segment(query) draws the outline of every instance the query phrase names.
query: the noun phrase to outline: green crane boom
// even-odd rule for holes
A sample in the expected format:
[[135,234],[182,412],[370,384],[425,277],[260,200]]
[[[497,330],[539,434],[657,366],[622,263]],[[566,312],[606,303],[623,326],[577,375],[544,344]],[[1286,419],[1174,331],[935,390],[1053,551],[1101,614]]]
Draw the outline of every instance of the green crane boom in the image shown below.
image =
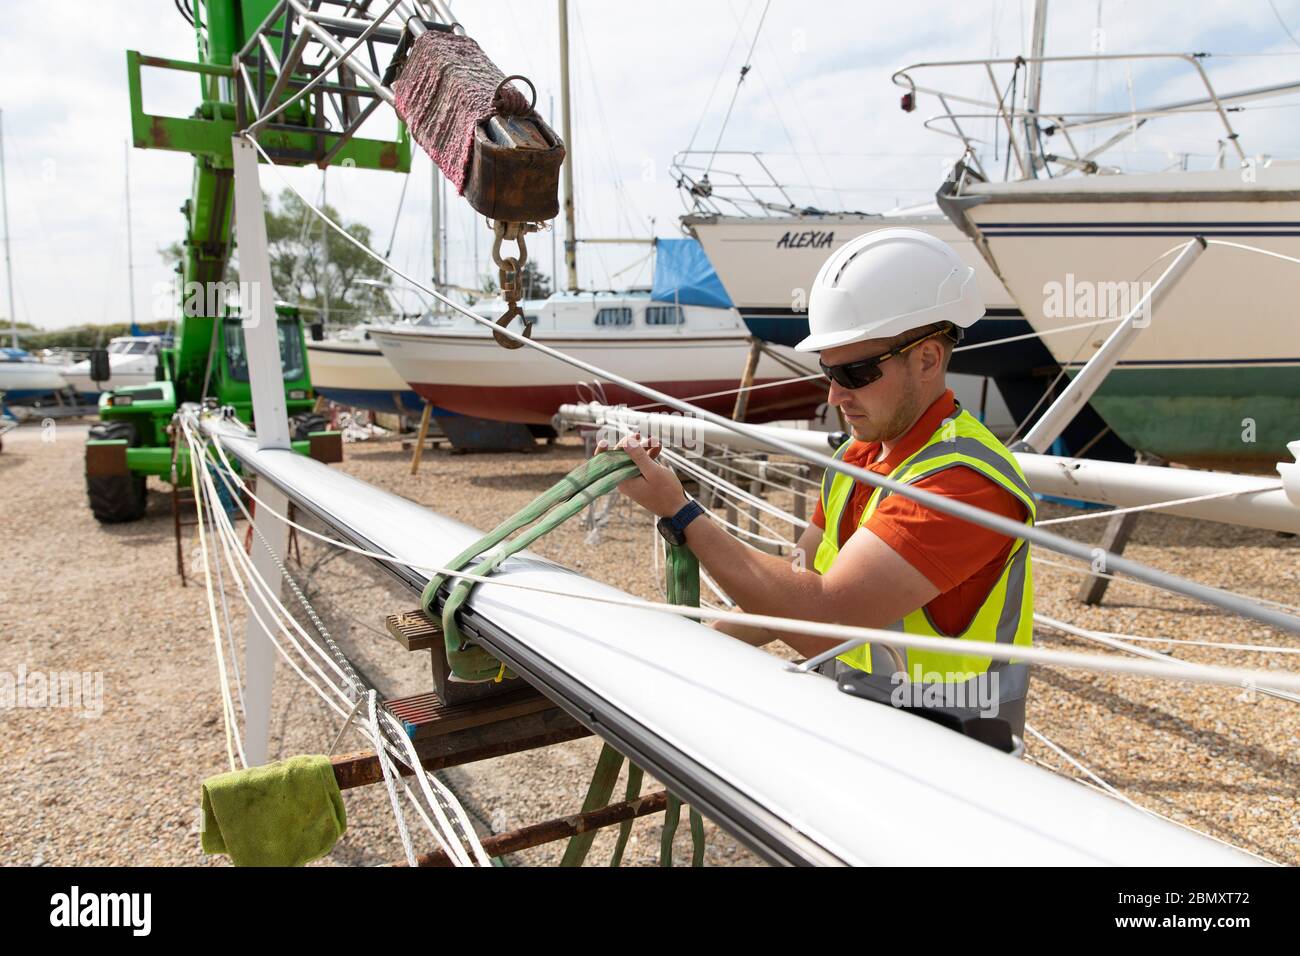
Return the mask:
[[[392,139],[363,138],[355,134],[378,100],[344,65],[308,61],[306,37],[292,40],[296,11],[281,0],[182,0],[177,8],[193,22],[197,49],[195,62],[126,52],[133,141],[137,148],[168,149],[193,155],[192,193],[181,209],[187,221],[180,275],[181,314],[172,346],[161,350],[157,381],[151,385],[114,388],[100,396],[100,416],[87,445],[87,482],[92,509],[101,522],[133,520],[144,515],[148,474],[183,480],[189,472],[185,454],[174,454],[167,427],[180,404],[214,398],[250,423],[253,418],[248,366],[236,300],[244,300],[237,285],[225,281],[232,248],[233,168],[231,141],[251,116],[276,108],[325,69],[331,78],[289,105],[258,131],[258,141],[278,165],[341,165],[408,173],[410,166],[410,137],[401,123]],[[324,423],[309,414],[314,404],[302,323],[296,307],[282,304],[276,310],[286,397],[297,447],[306,451],[308,433]],[[201,100],[190,116],[155,115],[145,111],[142,76],[145,68],[196,74]],[[375,44],[396,39],[377,29],[367,51],[375,62]],[[344,32],[355,29],[343,18],[333,18]]]

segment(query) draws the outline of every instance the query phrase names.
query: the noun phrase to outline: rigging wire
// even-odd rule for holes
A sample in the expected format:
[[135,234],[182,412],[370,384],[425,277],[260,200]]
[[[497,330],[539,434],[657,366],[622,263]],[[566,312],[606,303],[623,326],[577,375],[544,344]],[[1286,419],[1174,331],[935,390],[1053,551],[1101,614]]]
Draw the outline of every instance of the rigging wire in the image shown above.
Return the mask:
[[740,70],[738,80],[720,128],[717,139],[703,177],[707,178],[720,147],[727,126],[745,78],[751,68],[752,60],[767,14],[771,4],[771,0],[765,0],[765,4],[762,12],[746,59]]
[[1225,491],[1122,508],[1115,508],[1035,522],[1039,526],[1049,526],[1127,514],[1187,505],[1200,502],[1247,495],[1259,494],[1283,489],[1283,484],[1279,481],[1274,481],[1266,485],[1248,489]]
[[[1176,825],[1183,829],[1216,842],[1222,845],[1248,854],[1268,864],[1273,862],[1250,850],[1232,843],[1147,807],[1139,804],[1110,784],[1032,726],[1026,724],[1025,731],[1030,735],[1037,739],[1059,756],[1082,773],[1103,792],[1143,813]],[[1045,764],[1040,764],[1063,776],[1060,771]]]
[[1300,41],[1292,31],[1282,17],[1273,0],[1266,0],[1278,23],[1289,39],[1298,47],[1300,47]]
[[[603,369],[506,328],[500,329],[491,321],[470,311],[437,291],[423,285],[382,257],[317,209],[313,209],[323,222],[368,256],[375,259],[399,277],[481,325],[534,350],[667,405],[756,440],[769,447],[781,450],[871,486],[903,494],[923,505],[1015,538],[1022,538],[1063,554],[1090,560],[1093,552],[1082,543],[1028,526],[959,501],[897,481],[819,453],[815,453],[777,437],[686,403],[607,369]],[[1270,611],[1223,590],[1151,568],[1113,553],[1106,553],[1110,566],[1131,576],[1191,596],[1237,614],[1242,614],[1295,633],[1300,633],[1300,619]],[[304,199],[254,139],[248,140],[286,185]]]
[[[327,686],[343,701],[351,703],[351,695],[327,677],[289,630],[284,627],[283,620],[288,620],[308,644],[342,675],[342,671],[305,631],[257,572],[248,555],[244,553],[229,517],[222,508],[220,513],[223,548],[248,609],[281,655],[298,675],[339,715],[349,719],[350,713],[332,700],[315,681],[311,680],[275,638],[273,633],[279,633],[286,637],[306,662],[315,669]],[[476,856],[486,860],[480,847],[474,847],[478,838],[458,803],[436,778],[431,784],[421,780],[421,788],[426,794],[442,829],[441,833],[433,825],[406,783],[402,781],[403,786],[422,818],[428,823],[435,838],[450,857],[462,863],[468,862],[468,858],[458,844],[459,840],[443,812],[438,801],[431,796],[430,786],[436,787],[457,821],[466,840],[471,843]],[[231,558],[237,554],[247,570],[249,584],[258,592],[262,602],[275,619],[275,629],[269,627],[244,589],[237,563]],[[386,729],[386,735],[390,738],[386,745],[390,750],[397,745],[392,742],[397,741],[406,747],[410,740],[402,729],[386,711],[383,715],[390,725]],[[209,461],[186,422],[184,426],[194,461]],[[204,468],[204,491],[210,504],[220,499],[210,473]],[[307,601],[281,563],[280,569],[303,602]],[[305,603],[307,611],[319,628],[323,628],[309,603]],[[228,489],[232,487],[225,475],[218,472]],[[353,670],[344,657],[343,664],[348,672]],[[265,547],[267,543],[258,531],[258,535]],[[322,636],[329,640],[328,633],[322,630]],[[447,834],[450,840],[443,840],[442,833]],[[243,509],[251,524],[251,515]],[[216,514],[210,506],[208,514]],[[418,758],[411,766],[419,766]],[[236,498],[242,509],[242,501]],[[421,776],[430,775],[425,771]]]
[[688,154],[692,151],[696,139],[708,114],[713,98],[722,79],[726,72],[728,62],[737,42],[742,36],[743,23],[737,18],[736,28],[713,84],[707,97],[700,115],[683,154]]

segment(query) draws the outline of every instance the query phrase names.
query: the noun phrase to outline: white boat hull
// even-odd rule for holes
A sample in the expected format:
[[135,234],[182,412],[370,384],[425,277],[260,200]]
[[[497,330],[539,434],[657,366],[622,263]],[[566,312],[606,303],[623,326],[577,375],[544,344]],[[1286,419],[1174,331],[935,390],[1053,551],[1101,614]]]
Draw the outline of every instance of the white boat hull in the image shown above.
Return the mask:
[[69,383],[57,368],[37,362],[16,361],[18,362],[0,362],[0,392],[4,393],[6,401],[10,402],[39,397],[61,391],[67,388]]
[[[1163,255],[1195,235],[1258,247],[1286,256],[1300,257],[1300,165],[1259,168],[1249,184],[1238,170],[1076,178],[1044,182],[977,185],[967,191],[978,202],[961,210],[983,237],[990,257],[1029,321],[1062,366],[1075,371],[1093,355],[1115,323],[1050,335],[1055,329],[1091,320],[1121,317],[1173,259]],[[1257,460],[1266,465],[1285,456],[1285,443],[1300,436],[1300,265],[1213,243],[1165,298],[1091,403],[1128,444],[1168,459],[1209,464]]]
[[422,411],[423,401],[407,384],[387,360],[374,342],[360,339],[356,341],[329,340],[309,342],[307,346],[312,385],[317,393],[332,401],[351,407],[386,413],[413,414]]
[[990,317],[1020,317],[1014,301],[972,243],[952,223],[937,213],[932,216],[877,216],[847,213],[800,217],[686,216],[682,220],[692,234],[699,240],[728,293],[752,333],[771,342],[792,346],[807,335],[806,300],[818,271],[835,249],[863,234],[885,228],[915,228],[928,232],[953,246],[965,262],[974,268]]
[[[602,398],[608,404],[645,405],[645,397],[608,382],[593,383],[593,376],[530,349],[504,350],[486,333],[411,329],[371,328],[371,336],[393,367],[419,395],[439,406],[470,416],[523,423],[548,423],[562,404]],[[691,398],[710,410],[729,414],[735,403],[735,394],[699,397],[739,387],[749,350],[748,336],[741,331],[711,335],[680,335],[669,332],[655,335],[583,337],[549,334],[539,329],[536,339],[575,357],[678,398]],[[814,381],[756,389],[749,397],[749,419],[757,421],[810,418],[827,396],[824,384]],[[794,375],[765,354],[756,369],[755,385],[765,385]],[[811,373],[818,371],[807,356],[781,350]]]

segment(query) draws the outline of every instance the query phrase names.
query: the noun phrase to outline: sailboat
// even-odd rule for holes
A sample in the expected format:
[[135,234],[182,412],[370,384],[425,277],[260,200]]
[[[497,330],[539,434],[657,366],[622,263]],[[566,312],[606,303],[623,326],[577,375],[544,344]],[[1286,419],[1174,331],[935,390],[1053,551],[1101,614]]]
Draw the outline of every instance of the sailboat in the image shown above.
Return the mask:
[[[526,310],[536,340],[676,397],[690,400],[712,411],[729,414],[736,404],[736,391],[749,351],[749,335],[738,313],[733,308],[655,301],[650,291],[557,293],[544,301],[534,315]],[[529,424],[548,424],[562,404],[598,400],[605,404],[645,404],[642,398],[604,380],[584,381],[573,369],[531,349],[503,350],[480,323],[461,315],[436,325],[370,326],[368,332],[390,363],[421,397],[437,405],[469,416]],[[776,345],[788,365],[765,353],[757,367],[748,408],[749,421],[813,418],[825,398],[825,386],[815,381],[787,381],[816,374],[803,356]]]
[[83,400],[95,400],[101,391],[109,391],[126,386],[145,384],[156,380],[160,350],[164,343],[164,336],[144,334],[112,337],[107,347],[107,353],[110,377],[102,382],[92,378],[92,364],[89,359],[73,363],[62,370],[64,375]]
[[51,397],[66,390],[69,384],[57,366],[40,362],[26,351],[18,348],[0,348],[0,396],[7,402],[22,402]]
[[[1023,103],[967,100],[1011,133],[1017,176],[997,182],[978,165],[974,141],[963,135],[968,153],[936,197],[941,207],[1002,281],[1066,374],[1074,375],[1087,361],[1181,246],[1199,235],[1211,245],[1172,289],[1091,401],[1113,432],[1147,455],[1200,467],[1271,470],[1295,436],[1300,414],[1300,364],[1295,306],[1300,280],[1300,162],[1250,159],[1228,113],[1249,102],[1300,90],[1298,81],[1223,94],[1216,91],[1202,65],[1205,54],[1107,55],[1050,58],[1041,52],[1046,3],[1039,1],[1034,55],[1022,61],[1039,76],[1027,84],[1033,95]],[[1044,65],[1108,62],[1183,66],[1206,95],[1109,114],[1053,112],[1039,104],[1037,93]],[[1104,163],[1105,153],[1152,120],[1203,112],[1217,124],[1218,169],[1179,169],[1129,173]],[[927,93],[951,102],[951,94],[923,84],[928,71],[960,66],[986,73],[1022,69],[1014,59],[917,65],[896,72],[894,81],[912,94]],[[1083,154],[1073,147],[1084,129],[1114,133],[1098,147]],[[971,121],[948,113],[954,130],[970,130]],[[1061,155],[1047,150],[1059,133]],[[1091,318],[1102,324],[1070,331]],[[1230,156],[1237,168],[1222,168]]]
[[[693,239],[651,240],[656,263],[653,289],[621,292],[578,289],[576,245],[607,240],[577,238],[571,151],[564,161],[567,289],[548,298],[532,316],[525,309],[525,319],[537,340],[679,398],[688,398],[713,411],[731,413],[750,350],[750,333],[706,256]],[[407,326],[369,326],[369,334],[398,373],[420,396],[437,405],[473,417],[547,426],[562,404],[584,401],[639,404],[640,398],[609,382],[580,382],[573,370],[531,349],[503,350],[483,325],[464,316],[450,316],[440,322]],[[819,373],[808,358],[779,343],[759,356],[746,413],[750,421],[812,418],[826,401],[825,385],[808,379]],[[567,2],[559,0],[563,140],[572,142],[567,35]]]
[[[711,149],[681,151],[674,158],[671,171],[689,211],[680,218],[684,230],[702,244],[751,333],[763,341],[790,346],[808,335],[806,294],[822,264],[836,249],[862,234],[891,226],[918,229],[949,243],[975,271],[987,309],[985,317],[970,330],[964,345],[953,354],[949,374],[959,401],[999,435],[1010,436],[1042,408],[1042,398],[1060,369],[1044,344],[1035,337],[1014,297],[971,239],[933,202],[876,213],[815,208],[799,201],[797,190],[774,174],[771,159],[756,151]],[[1107,459],[1133,461],[1133,450],[1110,431],[1094,410],[1086,405],[1062,436],[1056,450]]]

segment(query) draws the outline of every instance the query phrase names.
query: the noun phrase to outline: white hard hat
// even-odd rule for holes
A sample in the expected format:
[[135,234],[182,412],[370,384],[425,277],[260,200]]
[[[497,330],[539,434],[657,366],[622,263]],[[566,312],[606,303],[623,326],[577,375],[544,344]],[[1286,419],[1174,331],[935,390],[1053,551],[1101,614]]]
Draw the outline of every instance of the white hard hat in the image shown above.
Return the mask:
[[874,338],[886,338],[939,322],[949,322],[960,328],[968,328],[984,314],[985,308],[973,267],[967,266],[948,244],[918,229],[884,228],[858,236],[835,251],[822,266],[813,285],[808,304],[810,335],[795,346],[798,351],[817,351]]

